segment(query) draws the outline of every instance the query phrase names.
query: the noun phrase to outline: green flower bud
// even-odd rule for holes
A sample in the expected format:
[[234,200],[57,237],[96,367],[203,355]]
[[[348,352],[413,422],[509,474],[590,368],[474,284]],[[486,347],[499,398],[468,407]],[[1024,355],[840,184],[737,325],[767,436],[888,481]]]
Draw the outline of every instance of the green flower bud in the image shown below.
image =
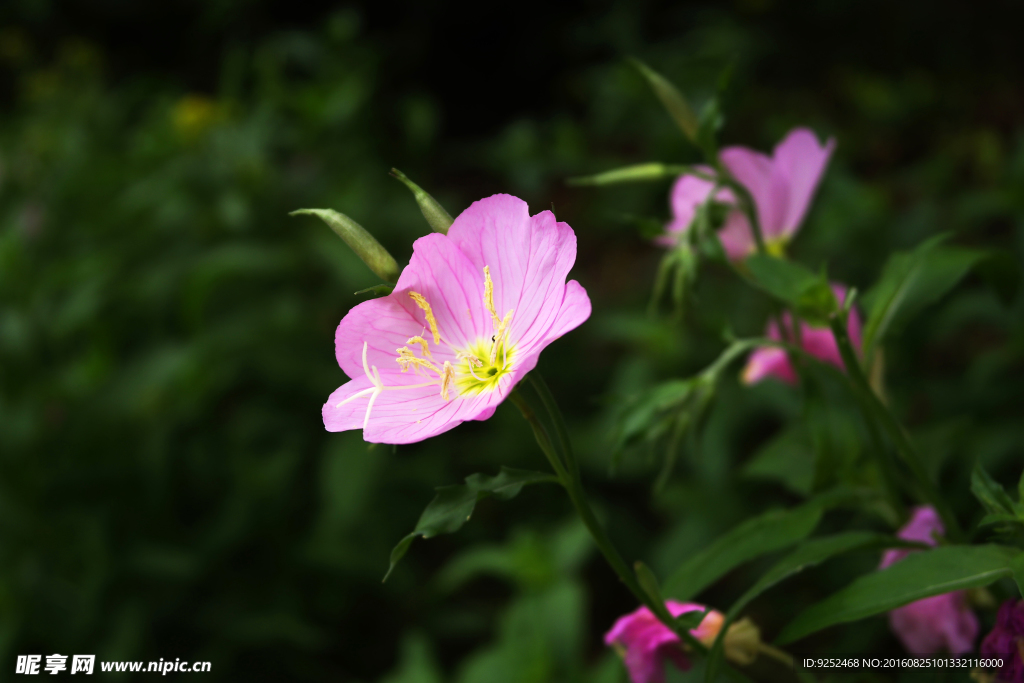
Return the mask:
[[697,143],[700,123],[682,93],[666,79],[638,59],[630,58],[631,64],[640,72],[675,122],[691,141]]
[[411,190],[425,219],[433,231],[446,235],[453,221],[452,217],[432,196],[410,180],[398,169],[392,168],[390,174],[403,183]]
[[302,215],[315,215],[325,222],[335,233],[339,235],[364,263],[385,282],[395,283],[398,279],[400,270],[396,261],[387,251],[371,234],[355,221],[343,214],[329,209],[300,209],[290,213],[291,216]]

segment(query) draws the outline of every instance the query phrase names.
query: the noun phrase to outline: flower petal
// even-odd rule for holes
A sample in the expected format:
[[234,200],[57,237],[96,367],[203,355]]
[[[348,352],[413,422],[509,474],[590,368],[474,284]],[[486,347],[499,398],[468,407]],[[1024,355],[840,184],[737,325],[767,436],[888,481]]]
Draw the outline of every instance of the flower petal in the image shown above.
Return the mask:
[[835,138],[830,138],[824,146],[820,145],[815,134],[807,128],[797,128],[790,132],[774,149],[774,162],[776,172],[784,178],[787,189],[787,198],[784,215],[780,216],[781,235],[791,235],[798,229],[804,218],[811,200],[835,146]]
[[484,304],[484,276],[482,266],[478,268],[461,252],[455,242],[444,235],[433,233],[415,240],[413,247],[414,252],[409,264],[403,271],[392,295],[424,328],[428,327],[425,314],[410,296],[410,292],[421,294],[430,305],[443,340],[461,350],[468,348],[470,344],[492,336],[490,317]]
[[742,374],[743,381],[748,384],[756,383],[767,377],[775,377],[789,384],[795,384],[797,379],[787,354],[783,349],[776,347],[763,347],[755,350],[750,356]]
[[362,360],[363,344],[367,343],[367,361],[370,366],[376,366],[383,375],[399,369],[396,362],[398,348],[405,346],[408,339],[421,333],[424,325],[399,303],[398,297],[391,295],[363,302],[352,308],[340,322],[335,335],[336,358],[341,368],[352,379],[365,375]]
[[576,237],[569,225],[556,221],[551,211],[544,211],[530,218],[526,202],[509,195],[496,195],[476,202],[458,216],[449,230],[448,236],[481,273],[484,266],[489,266],[494,285],[494,301],[499,317],[514,309],[508,338],[520,351],[528,353],[537,342],[543,338],[554,323],[565,295],[565,279],[576,258]]
[[785,181],[775,170],[772,159],[761,153],[744,147],[735,146],[722,150],[720,157],[723,163],[741,184],[747,188],[753,197],[755,203],[763,237],[769,239],[783,235],[782,221],[786,214],[788,197]]

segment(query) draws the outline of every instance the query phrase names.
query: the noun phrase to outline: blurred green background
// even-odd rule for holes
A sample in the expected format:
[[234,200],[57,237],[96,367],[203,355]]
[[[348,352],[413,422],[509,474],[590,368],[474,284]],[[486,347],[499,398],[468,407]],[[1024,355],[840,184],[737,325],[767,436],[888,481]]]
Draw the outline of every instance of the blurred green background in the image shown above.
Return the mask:
[[[609,420],[625,396],[701,368],[722,348],[722,330],[758,334],[769,304],[721,269],[706,269],[684,322],[644,314],[660,252],[637,231],[638,217],[666,220],[668,182],[603,189],[568,189],[564,178],[642,161],[690,162],[696,158],[625,57],[639,55],[700,101],[732,64],[722,141],[768,149],[795,124],[838,138],[837,152],[792,254],[863,290],[872,283],[889,253],[946,230],[961,244],[1024,253],[1024,63],[1019,34],[1024,12],[1013,2],[704,2],[606,1],[479,6],[450,3],[345,3],[230,0],[140,3],[123,0],[9,0],[0,11],[0,670],[10,671],[16,654],[93,653],[103,660],[209,659],[209,681],[384,681],[388,683],[624,681],[623,667],[600,641],[615,618],[635,607],[553,489],[528,489],[507,504],[486,500],[459,534],[417,542],[387,585],[381,585],[391,546],[412,529],[435,488],[504,465],[540,470],[543,459],[513,407],[420,445],[368,448],[357,433],[325,433],[319,407],[345,377],[334,361],[332,330],[375,278],[323,224],[286,213],[300,207],[337,208],[363,223],[404,263],[426,226],[406,189],[386,175],[395,165],[435,195],[453,215],[481,196],[508,191],[572,224],[580,242],[575,276],[594,300],[594,317],[546,351],[540,365],[572,424],[596,506],[628,558],[644,558],[661,576],[746,516],[798,502],[812,488],[857,478],[864,461],[863,424],[827,380],[804,393],[769,382],[750,390],[729,379],[664,488],[652,490],[661,462],[658,448],[627,448],[614,472]],[[976,458],[1011,486],[1024,456],[1024,301],[1003,301],[972,275],[887,348],[888,391],[966,524],[981,517],[966,488]],[[827,564],[759,598],[749,611],[770,640],[798,609],[875,566],[878,555],[867,553]],[[798,652],[899,653],[883,618],[815,635]],[[813,427],[811,452],[767,473],[748,466],[793,417]],[[714,606],[728,605],[766,565],[756,563],[728,575],[701,598]],[[878,519],[840,510],[825,524],[886,529]]]

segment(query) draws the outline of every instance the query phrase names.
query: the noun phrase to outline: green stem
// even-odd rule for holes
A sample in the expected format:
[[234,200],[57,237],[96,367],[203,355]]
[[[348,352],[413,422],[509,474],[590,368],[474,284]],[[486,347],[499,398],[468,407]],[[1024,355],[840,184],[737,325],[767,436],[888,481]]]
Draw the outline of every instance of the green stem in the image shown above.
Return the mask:
[[[590,507],[583,490],[578,465],[573,457],[569,470],[565,468],[554,447],[546,429],[519,390],[513,390],[510,396],[532,428],[538,444],[552,466],[578,514],[604,557],[619,578],[641,603],[648,607],[657,618],[693,649],[702,654],[707,655],[707,648],[685,629],[679,627],[663,603],[651,599],[639,584],[634,573],[615,547]],[[557,405],[540,378],[529,381],[537,389],[559,436],[559,441],[569,445],[568,434]],[[565,457],[571,458],[571,447]]]
[[923,498],[934,507],[942,519],[945,526],[947,536],[956,543],[964,540],[964,535],[959,524],[948,505],[927,473],[920,456],[897,419],[879,399],[872,389],[854,352],[844,320],[837,315],[831,319],[830,324],[847,373],[868,419],[875,419],[892,441],[917,480]]

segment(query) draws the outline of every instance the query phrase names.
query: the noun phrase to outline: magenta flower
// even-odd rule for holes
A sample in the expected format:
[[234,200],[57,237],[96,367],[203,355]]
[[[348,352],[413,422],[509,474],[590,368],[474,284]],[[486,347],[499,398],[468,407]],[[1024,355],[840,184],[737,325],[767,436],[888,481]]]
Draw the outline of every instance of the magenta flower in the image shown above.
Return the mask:
[[[742,146],[727,147],[720,154],[721,162],[729,171],[752,195],[765,242],[770,252],[780,253],[785,244],[799,228],[835,145],[831,137],[822,147],[813,132],[805,128],[798,128],[791,131],[775,148],[772,157]],[[675,184],[671,196],[673,220],[665,227],[670,236],[661,243],[671,244],[677,236],[691,225],[698,206],[706,200],[714,185],[711,181],[691,176],[681,176]],[[729,213],[718,235],[728,256],[734,260],[741,260],[757,249],[753,233],[745,214],[734,208]],[[723,188],[716,193],[715,201],[735,206],[736,200],[731,191]],[[712,169],[704,167],[702,171],[713,175]]]
[[547,210],[531,217],[526,202],[508,195],[497,195],[475,202],[456,219],[446,235],[434,233],[416,240],[409,265],[402,272],[392,294],[356,305],[341,321],[335,337],[337,363],[352,379],[331,394],[322,412],[327,431],[362,429],[366,441],[396,444],[417,442],[446,431],[467,420],[486,420],[519,380],[536,365],[540,352],[550,343],[586,320],[592,310],[586,291],[575,281],[565,282],[576,256],[576,238],[571,228]]
[[[762,347],[752,353],[742,373],[743,381],[751,385],[771,376],[790,384],[797,383],[797,376],[785,349],[778,347]],[[834,335],[830,328],[813,326],[806,322],[800,322],[800,347],[810,355],[842,369],[844,367]],[[787,312],[782,317],[785,334],[780,333],[778,324],[773,319],[767,326],[766,335],[769,339],[795,341],[793,332],[791,315]],[[860,349],[862,330],[861,320],[855,308],[851,308],[847,321],[848,331],[851,342],[855,349]],[[833,292],[840,303],[845,303],[846,291],[844,287],[833,284]]]
[[[892,610],[889,615],[891,628],[909,653],[917,655],[931,655],[947,649],[951,654],[963,654],[971,651],[978,632],[978,620],[967,604],[965,595],[961,590],[923,599]],[[899,538],[928,544],[933,546],[937,544],[936,537],[944,534],[944,528],[936,511],[930,506],[921,506],[914,509],[911,519],[897,534]],[[905,558],[913,550],[901,549],[890,549],[884,553],[879,569],[883,569]]]
[[[677,635],[659,621],[648,608],[644,606],[618,619],[611,629],[605,636],[606,645],[613,646],[623,655],[632,683],[663,683],[665,678],[664,663],[666,658],[683,671],[689,670],[691,664]],[[724,615],[716,611],[709,611],[698,627],[689,632],[707,646],[711,646],[724,621]],[[667,600],[666,607],[674,618],[687,612],[705,610],[704,606],[693,603],[683,603]]]
[[1000,607],[993,630],[983,639],[980,649],[982,657],[1003,659],[1004,664],[997,674],[997,680],[1001,683],[1024,683],[1024,600],[1008,600]]

